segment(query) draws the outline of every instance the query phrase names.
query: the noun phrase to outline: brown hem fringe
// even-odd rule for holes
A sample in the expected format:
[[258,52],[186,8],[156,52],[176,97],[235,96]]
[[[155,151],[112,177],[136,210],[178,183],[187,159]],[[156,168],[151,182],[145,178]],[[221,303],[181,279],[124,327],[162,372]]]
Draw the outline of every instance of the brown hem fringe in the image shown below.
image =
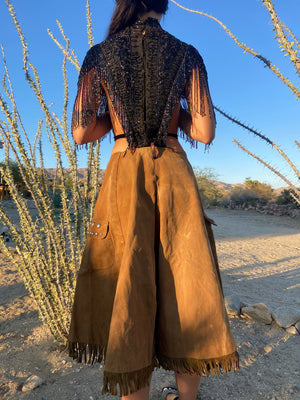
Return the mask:
[[152,364],[142,369],[125,373],[116,373],[108,372],[104,371],[103,382],[102,395],[109,393],[115,396],[118,396],[118,387],[119,385],[119,396],[126,396],[130,394],[134,393],[149,385],[150,383],[150,378],[153,371],[157,365],[158,367],[157,363],[154,359]]
[[196,359],[192,358],[180,359],[182,358],[170,358],[166,356],[162,355],[158,356],[159,361],[159,365],[166,370],[171,370],[181,374],[191,374],[204,375],[209,376],[210,374],[214,375],[218,375],[222,373],[227,373],[232,370],[235,371],[239,370],[240,366],[239,360],[239,356],[237,351],[236,351],[228,355],[222,357],[203,360]]
[[69,354],[69,356],[76,360],[80,363],[84,362],[86,364],[93,364],[97,362],[101,363],[102,361],[105,347],[100,345],[92,344],[88,344],[68,341],[67,345]]
[[[217,375],[231,371],[236,371],[240,368],[238,351],[236,351],[228,355],[221,357],[202,360],[191,358],[182,359],[180,358],[170,358],[161,354],[157,356],[158,360],[154,359],[151,365],[139,370],[125,373],[116,373],[104,371],[102,394],[109,393],[115,396],[126,396],[129,394],[134,393],[145,387],[149,384],[151,374],[155,368],[160,367],[166,370],[171,370],[181,374],[193,374],[210,376],[210,374]],[[69,356],[81,363],[81,362],[92,364],[98,362],[101,364],[105,350],[105,346],[87,344],[75,342],[68,342]],[[119,395],[118,392],[118,385],[119,387]]]

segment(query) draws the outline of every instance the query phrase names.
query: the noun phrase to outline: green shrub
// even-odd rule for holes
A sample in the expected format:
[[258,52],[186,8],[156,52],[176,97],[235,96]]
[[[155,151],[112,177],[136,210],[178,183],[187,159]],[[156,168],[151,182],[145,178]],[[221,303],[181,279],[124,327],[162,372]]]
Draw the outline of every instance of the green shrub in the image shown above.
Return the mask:
[[198,167],[193,167],[198,187],[205,207],[213,206],[217,206],[222,198],[224,193],[217,187],[215,181],[218,176],[215,171],[211,168],[207,168],[201,169]]

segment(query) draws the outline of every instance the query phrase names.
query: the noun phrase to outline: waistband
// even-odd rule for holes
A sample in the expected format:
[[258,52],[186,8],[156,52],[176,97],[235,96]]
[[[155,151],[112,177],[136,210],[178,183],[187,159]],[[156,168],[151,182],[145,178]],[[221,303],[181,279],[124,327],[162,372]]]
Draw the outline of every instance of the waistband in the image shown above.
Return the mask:
[[[158,154],[158,148],[157,146],[161,147],[165,147],[165,145],[161,146],[162,145],[158,145],[154,142],[151,142],[150,144],[139,147],[140,148],[150,148],[152,153],[152,158],[155,159],[157,158]],[[121,135],[115,135],[114,137],[115,142],[116,140],[126,138],[126,135],[124,134],[119,134]],[[168,132],[167,137],[173,137],[176,139],[178,139],[178,135],[174,133],[169,133]],[[133,152],[137,149],[135,148],[130,150]],[[129,150],[129,148],[128,146],[125,153]]]
[[[115,135],[114,138],[115,141],[119,139],[126,138],[126,135],[125,134],[121,134],[119,135]],[[178,139],[178,134],[168,133],[167,136],[170,136],[175,138]]]

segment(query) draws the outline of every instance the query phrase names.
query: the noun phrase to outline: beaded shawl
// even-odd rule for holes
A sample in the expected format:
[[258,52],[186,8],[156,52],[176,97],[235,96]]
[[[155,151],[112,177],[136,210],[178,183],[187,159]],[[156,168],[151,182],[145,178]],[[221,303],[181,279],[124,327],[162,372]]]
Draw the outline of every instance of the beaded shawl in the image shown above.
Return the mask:
[[[129,144],[129,148],[149,146],[151,142],[158,146],[164,146],[173,113],[180,101],[191,114],[198,113],[202,116],[207,114],[214,115],[213,106],[210,97],[206,70],[202,58],[194,47],[181,41],[162,29],[158,21],[152,18],[144,20],[140,19],[135,23],[91,48],[87,53],[79,75],[77,96],[74,105],[72,121],[72,128],[87,126],[99,116],[108,110],[108,95]],[[187,140],[193,144],[193,140],[186,135]]]

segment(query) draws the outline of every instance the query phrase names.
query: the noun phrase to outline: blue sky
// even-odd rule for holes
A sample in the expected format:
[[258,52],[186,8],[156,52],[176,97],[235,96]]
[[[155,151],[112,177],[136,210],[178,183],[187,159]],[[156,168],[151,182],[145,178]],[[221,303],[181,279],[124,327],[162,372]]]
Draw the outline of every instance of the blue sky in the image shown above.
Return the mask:
[[[280,80],[260,62],[242,51],[215,22],[207,18],[181,10],[170,2],[169,11],[162,21],[162,27],[180,39],[194,45],[203,56],[208,72],[210,88],[214,104],[253,127],[258,129],[280,146],[300,168],[299,156],[300,152],[294,144],[294,140],[300,140],[300,102]],[[62,62],[62,54],[47,33],[47,27],[60,39],[60,34],[56,24],[56,18],[60,21],[80,61],[82,61],[88,48],[85,13],[85,0],[43,2],[36,0],[12,0],[29,47],[30,60],[37,67],[48,104],[53,103],[53,109],[60,117],[62,110],[63,92],[61,66]],[[192,149],[183,142],[192,166],[213,168],[218,175],[218,179],[230,183],[238,183],[249,177],[268,183],[275,187],[286,186],[283,182],[237,147],[231,139],[235,138],[251,151],[263,158],[292,179],[293,175],[277,153],[263,142],[217,114],[217,127],[216,138],[209,152],[204,153],[204,145],[200,144],[199,149]],[[261,1],[257,0],[242,1],[238,0],[179,0],[182,5],[213,15],[226,24],[240,40],[272,61],[293,82],[299,85],[293,67],[281,53],[275,40],[269,16]],[[38,121],[42,116],[38,105],[29,87],[25,82],[22,67],[22,53],[19,41],[4,0],[0,0],[0,42],[4,47],[7,61],[14,87],[18,106],[25,126],[30,138],[34,137]],[[90,0],[95,43],[102,41],[105,36],[114,5],[114,0],[97,1]],[[274,1],[279,17],[300,37],[299,27],[300,4],[299,0]],[[69,65],[70,104],[69,113],[70,118],[76,92],[77,72],[73,66]],[[108,161],[113,143],[107,138],[101,144],[101,168],[105,168]],[[46,131],[43,140],[46,167],[55,167],[55,159],[47,142]],[[86,167],[86,152],[82,149],[79,156],[79,167]],[[0,60],[0,73],[2,78],[4,71],[3,64]],[[0,153],[0,160],[5,156]]]

